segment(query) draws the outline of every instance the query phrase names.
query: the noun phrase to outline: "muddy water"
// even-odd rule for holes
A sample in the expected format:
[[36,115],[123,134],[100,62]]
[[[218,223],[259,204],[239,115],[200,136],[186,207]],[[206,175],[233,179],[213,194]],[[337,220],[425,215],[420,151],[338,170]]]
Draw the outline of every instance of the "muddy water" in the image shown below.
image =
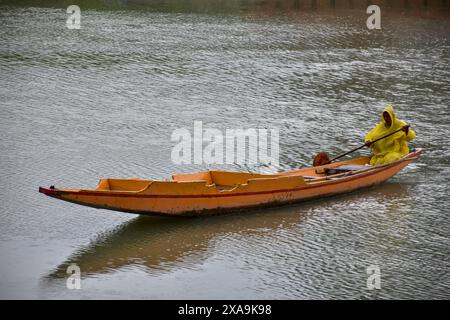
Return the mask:
[[[367,31],[365,9],[314,9],[253,5],[241,7],[237,0],[232,7],[204,9],[201,0],[186,8],[175,0],[151,6],[139,5],[89,6],[82,10],[81,30],[67,30],[65,7],[35,6],[25,1],[22,7],[2,5],[0,12],[0,167],[0,298],[277,298],[450,298],[449,262],[450,258],[448,127],[450,95],[449,21],[445,17],[432,15],[413,7],[385,13],[381,31]],[[94,187],[100,177],[166,178],[176,172],[190,172],[207,166],[173,164],[170,157],[174,143],[169,139],[174,128],[193,128],[194,121],[202,121],[204,126],[214,128],[280,128],[280,167],[249,166],[248,170],[282,170],[310,164],[312,155],[323,149],[334,155],[358,145],[366,132],[379,120],[379,112],[386,103],[393,103],[400,118],[409,121],[418,134],[413,146],[425,148],[422,158],[384,185],[351,194],[275,209],[252,211],[230,216],[176,220],[135,216],[116,212],[87,208],[47,198],[37,192],[37,186]],[[66,289],[66,267],[75,262],[82,271],[81,290]],[[367,268],[373,264],[381,269],[381,290],[366,290]],[[218,166],[223,169],[247,170],[236,165]]]

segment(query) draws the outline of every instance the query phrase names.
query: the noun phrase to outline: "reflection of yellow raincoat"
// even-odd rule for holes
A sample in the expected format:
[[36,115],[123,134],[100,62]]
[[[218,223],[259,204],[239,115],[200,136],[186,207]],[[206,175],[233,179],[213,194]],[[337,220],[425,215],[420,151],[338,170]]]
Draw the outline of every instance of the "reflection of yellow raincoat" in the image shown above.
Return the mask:
[[[409,150],[407,143],[408,142],[415,138],[416,134],[410,127],[407,136],[403,130],[375,143],[370,146],[373,152],[370,162],[371,165],[379,165],[393,162],[408,154]],[[373,141],[381,137],[400,129],[406,125],[406,122],[396,118],[392,106],[388,105],[384,110],[381,117],[382,121],[376,125],[376,127],[369,132],[365,138],[365,141]],[[390,127],[387,127],[383,115],[384,111],[388,113],[392,122]]]

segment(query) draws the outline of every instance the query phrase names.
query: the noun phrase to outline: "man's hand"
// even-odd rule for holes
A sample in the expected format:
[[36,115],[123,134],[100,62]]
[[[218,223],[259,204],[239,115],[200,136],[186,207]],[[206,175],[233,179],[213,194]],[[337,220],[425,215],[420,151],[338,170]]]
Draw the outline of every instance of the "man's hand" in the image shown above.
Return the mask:
[[411,127],[409,125],[405,125],[402,129],[405,133],[405,135],[408,135],[409,131],[409,127]]
[[371,147],[372,143],[370,140],[368,140],[365,142],[365,146],[367,147]]

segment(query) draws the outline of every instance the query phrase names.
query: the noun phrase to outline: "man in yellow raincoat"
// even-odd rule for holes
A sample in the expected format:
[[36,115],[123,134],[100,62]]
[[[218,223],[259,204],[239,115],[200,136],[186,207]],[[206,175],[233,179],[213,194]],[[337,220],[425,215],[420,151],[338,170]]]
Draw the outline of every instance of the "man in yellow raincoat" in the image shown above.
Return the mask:
[[[389,163],[398,160],[409,153],[409,149],[407,143],[415,138],[416,134],[404,121],[396,118],[393,107],[389,105],[383,110],[381,122],[376,125],[375,128],[370,131],[365,138],[366,145],[372,149],[373,154],[370,161],[370,165],[380,165]],[[404,129],[388,137],[374,143],[371,142],[400,129]]]

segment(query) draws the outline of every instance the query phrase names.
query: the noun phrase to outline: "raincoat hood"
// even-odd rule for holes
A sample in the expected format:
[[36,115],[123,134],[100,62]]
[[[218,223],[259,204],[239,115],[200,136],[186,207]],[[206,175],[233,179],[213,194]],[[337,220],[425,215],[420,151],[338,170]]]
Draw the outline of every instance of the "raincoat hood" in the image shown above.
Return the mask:
[[382,123],[386,126],[386,123],[384,118],[383,115],[386,111],[388,113],[391,119],[391,125],[388,127],[391,128],[395,123],[396,118],[395,115],[394,110],[392,105],[387,105],[384,109],[381,115],[381,119]]

